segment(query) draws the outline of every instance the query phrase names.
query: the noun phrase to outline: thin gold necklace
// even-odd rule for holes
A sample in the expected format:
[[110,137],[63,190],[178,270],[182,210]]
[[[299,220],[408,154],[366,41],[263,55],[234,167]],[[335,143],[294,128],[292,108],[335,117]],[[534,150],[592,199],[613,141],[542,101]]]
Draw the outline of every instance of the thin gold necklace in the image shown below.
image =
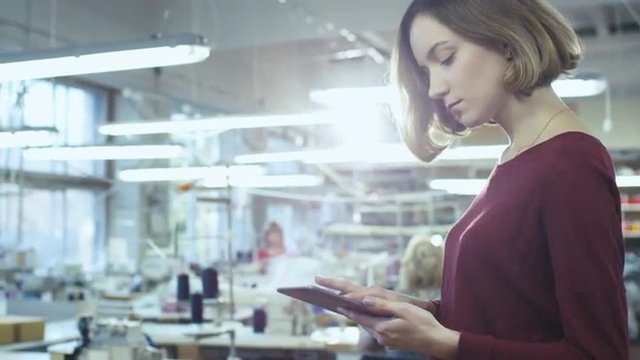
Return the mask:
[[521,152],[525,150],[530,148],[536,144],[540,137],[552,121],[553,120],[562,113],[566,111],[570,110],[570,108],[566,107],[556,113],[548,120],[532,142],[527,146],[519,149],[514,155],[515,156],[519,155]]

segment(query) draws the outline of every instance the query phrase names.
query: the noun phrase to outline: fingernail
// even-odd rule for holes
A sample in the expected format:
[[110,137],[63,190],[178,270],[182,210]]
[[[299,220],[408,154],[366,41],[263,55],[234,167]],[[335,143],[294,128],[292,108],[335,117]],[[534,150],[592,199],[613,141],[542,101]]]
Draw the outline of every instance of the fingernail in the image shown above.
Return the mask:
[[368,297],[364,297],[366,298],[363,298],[362,303],[366,306],[372,306],[376,303],[375,302],[372,298]]

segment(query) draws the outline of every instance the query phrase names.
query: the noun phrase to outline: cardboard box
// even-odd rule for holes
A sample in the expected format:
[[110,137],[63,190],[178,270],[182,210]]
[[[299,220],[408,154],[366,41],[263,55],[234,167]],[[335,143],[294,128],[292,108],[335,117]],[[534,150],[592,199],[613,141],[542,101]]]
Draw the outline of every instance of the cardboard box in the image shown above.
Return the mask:
[[13,324],[9,324],[2,321],[4,319],[0,319],[0,344],[14,343],[13,342],[16,337]]
[[0,344],[4,344],[22,342],[42,341],[44,338],[44,333],[45,323],[43,319],[34,317],[26,317],[11,316],[7,317],[0,317]]

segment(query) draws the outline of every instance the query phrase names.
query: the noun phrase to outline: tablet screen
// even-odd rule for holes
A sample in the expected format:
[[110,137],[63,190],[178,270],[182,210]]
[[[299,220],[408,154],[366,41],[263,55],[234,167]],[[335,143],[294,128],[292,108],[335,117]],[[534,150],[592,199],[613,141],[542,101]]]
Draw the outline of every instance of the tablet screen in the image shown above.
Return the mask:
[[331,311],[338,312],[337,308],[342,308],[363,313],[367,313],[372,315],[379,316],[370,312],[371,310],[358,301],[346,298],[330,290],[315,286],[302,286],[300,287],[282,287],[277,289],[277,291],[283,294],[300,300],[323,308]]

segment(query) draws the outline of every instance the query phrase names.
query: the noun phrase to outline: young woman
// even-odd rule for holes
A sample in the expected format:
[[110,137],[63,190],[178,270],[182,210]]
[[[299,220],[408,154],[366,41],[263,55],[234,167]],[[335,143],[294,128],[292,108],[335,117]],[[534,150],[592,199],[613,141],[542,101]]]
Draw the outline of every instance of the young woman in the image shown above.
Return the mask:
[[622,277],[624,246],[622,236],[619,198],[612,162],[605,147],[588,132],[580,120],[551,89],[550,83],[561,75],[576,68],[581,55],[580,41],[566,20],[543,0],[414,0],[406,12],[400,26],[395,55],[395,73],[405,104],[404,140],[415,155],[428,162],[447,146],[443,140],[490,122],[501,126],[511,143],[491,174],[487,185],[447,235],[440,302],[416,298],[375,287],[362,287],[336,279],[317,279],[319,284],[339,290],[351,298],[360,299],[383,318],[345,311],[345,315],[366,328],[381,343],[391,348],[418,351],[444,359],[502,360],[517,359],[571,360],[575,359],[628,360],[627,314]]
[[285,247],[283,231],[280,225],[275,222],[271,222],[265,233],[262,242],[262,246],[258,248],[257,254],[257,258],[260,264],[260,272],[266,274],[270,259],[286,254],[286,247]]

